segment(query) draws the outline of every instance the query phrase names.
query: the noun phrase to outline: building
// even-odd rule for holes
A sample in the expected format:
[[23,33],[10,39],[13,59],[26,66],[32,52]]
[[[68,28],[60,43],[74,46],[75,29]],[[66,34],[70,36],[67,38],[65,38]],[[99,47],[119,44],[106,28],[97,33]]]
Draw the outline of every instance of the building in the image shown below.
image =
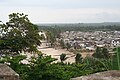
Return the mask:
[[112,47],[116,47],[120,46],[120,39],[116,39],[111,41],[111,45]]

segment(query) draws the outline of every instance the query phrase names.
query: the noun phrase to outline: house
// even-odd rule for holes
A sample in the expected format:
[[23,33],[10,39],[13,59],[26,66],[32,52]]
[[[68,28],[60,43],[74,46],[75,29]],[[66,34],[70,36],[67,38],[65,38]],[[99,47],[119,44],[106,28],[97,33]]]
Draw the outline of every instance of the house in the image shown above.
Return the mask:
[[45,33],[45,32],[42,31],[40,32],[39,33],[40,36],[44,36],[46,39],[47,37]]
[[120,46],[120,39],[115,39],[111,41],[111,45],[112,47],[116,47]]
[[99,44],[95,46],[99,47],[104,47],[106,45],[104,44]]

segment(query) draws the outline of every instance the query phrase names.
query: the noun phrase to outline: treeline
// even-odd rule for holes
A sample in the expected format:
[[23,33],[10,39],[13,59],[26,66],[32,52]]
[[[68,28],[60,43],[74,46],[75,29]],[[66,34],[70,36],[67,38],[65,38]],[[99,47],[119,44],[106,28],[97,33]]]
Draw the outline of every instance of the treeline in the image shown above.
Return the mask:
[[102,30],[109,31],[118,30],[119,31],[120,30],[120,26],[116,25],[112,25],[102,26],[77,26],[73,25],[73,26],[66,25],[62,26],[58,25],[50,26],[52,25],[48,26],[40,26],[38,25],[40,30],[49,30],[54,32],[54,30],[57,32],[72,31],[94,31],[99,30],[97,31]]
[[55,39],[56,37],[59,38],[60,37],[60,33],[62,32],[69,31],[120,31],[120,26],[118,25],[114,25],[100,26],[79,26],[71,25],[73,26],[65,25],[61,25],[63,26],[57,25],[46,25],[48,26],[41,25],[43,26],[38,25],[39,30],[42,31],[50,31],[54,36]]

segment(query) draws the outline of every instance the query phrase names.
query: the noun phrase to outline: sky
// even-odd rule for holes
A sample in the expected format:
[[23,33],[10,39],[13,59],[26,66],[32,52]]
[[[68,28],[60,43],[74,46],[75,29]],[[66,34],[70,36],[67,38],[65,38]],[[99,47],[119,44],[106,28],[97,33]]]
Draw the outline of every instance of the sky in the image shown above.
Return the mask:
[[34,23],[89,23],[112,22],[120,22],[120,0],[0,0],[0,21],[1,21],[5,22],[9,20],[8,17],[9,14],[14,13],[22,13],[27,14],[29,19]]

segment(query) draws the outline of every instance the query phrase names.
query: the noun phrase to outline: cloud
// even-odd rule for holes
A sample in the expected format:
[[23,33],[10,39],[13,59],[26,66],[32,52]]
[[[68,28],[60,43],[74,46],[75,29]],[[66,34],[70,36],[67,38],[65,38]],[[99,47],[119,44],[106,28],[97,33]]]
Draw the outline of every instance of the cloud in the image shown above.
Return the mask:
[[30,18],[32,22],[39,23],[46,23],[50,22],[52,23],[57,22],[55,23],[64,22],[95,22],[116,21],[120,21],[120,8],[119,10],[120,4],[120,0],[5,0],[0,3],[0,9],[1,11],[0,16],[0,20],[5,21],[9,20],[8,19],[8,15],[11,13],[16,12],[22,12],[29,15],[29,19]]
[[[88,8],[72,9],[54,9],[42,7],[13,7],[9,8],[7,7],[5,8],[4,6],[2,13],[0,13],[1,18],[0,16],[0,18],[4,20],[6,19],[7,21],[8,17],[7,18],[8,14],[15,12],[22,12],[29,15],[28,17],[29,17],[32,22],[39,23],[51,23],[49,22],[53,23],[66,22],[70,23],[68,22],[102,22],[111,21],[109,22],[116,21],[120,21],[120,10],[118,9],[116,9],[112,8],[114,9],[100,8],[102,9],[98,8]],[[0,10],[2,9],[1,7]]]
[[120,5],[120,0],[6,0],[4,1],[1,3],[0,2],[0,6],[10,6],[19,7],[17,6],[21,7],[19,6],[23,7],[21,6],[28,7],[32,7],[30,6],[35,7],[45,7],[52,8],[63,9],[68,8],[66,9],[70,8],[68,9],[73,8],[106,8],[104,7],[109,8],[114,8],[112,7],[116,8],[120,7],[119,3]]

